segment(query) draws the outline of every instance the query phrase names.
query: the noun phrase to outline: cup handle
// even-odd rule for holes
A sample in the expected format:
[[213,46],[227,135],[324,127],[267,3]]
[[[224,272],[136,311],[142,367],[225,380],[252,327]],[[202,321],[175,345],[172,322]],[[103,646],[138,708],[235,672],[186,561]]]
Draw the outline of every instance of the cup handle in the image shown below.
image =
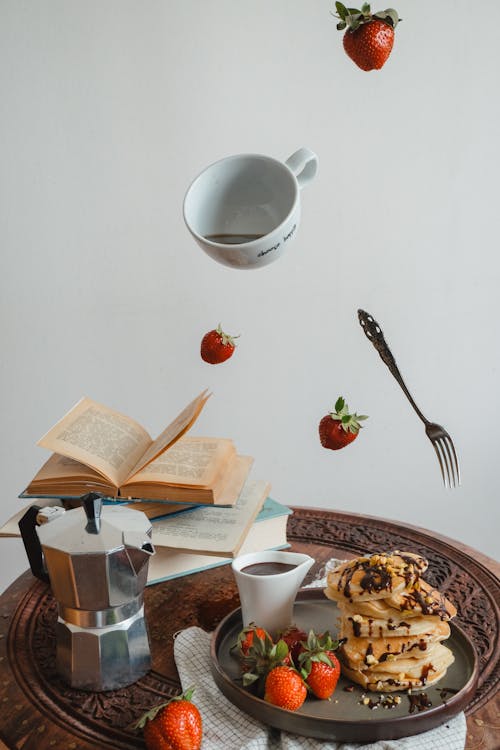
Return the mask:
[[285,163],[288,166],[295,176],[300,188],[304,187],[308,183],[315,177],[317,170],[318,162],[318,158],[315,153],[304,147],[298,150],[289,157]]

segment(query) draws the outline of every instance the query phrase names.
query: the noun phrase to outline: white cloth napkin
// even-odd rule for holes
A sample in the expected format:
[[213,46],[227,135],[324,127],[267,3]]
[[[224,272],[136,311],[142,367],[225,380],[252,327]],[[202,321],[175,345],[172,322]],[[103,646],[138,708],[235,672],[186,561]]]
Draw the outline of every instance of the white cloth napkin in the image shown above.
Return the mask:
[[270,728],[244,713],[230,702],[220,691],[212,678],[210,666],[210,634],[197,627],[191,627],[177,634],[174,644],[174,655],[183,690],[196,685],[193,701],[201,711],[203,722],[203,737],[202,750],[390,750],[464,750],[466,735],[465,717],[463,712],[439,727],[425,733],[398,740],[388,740],[365,744],[339,743],[302,737]]

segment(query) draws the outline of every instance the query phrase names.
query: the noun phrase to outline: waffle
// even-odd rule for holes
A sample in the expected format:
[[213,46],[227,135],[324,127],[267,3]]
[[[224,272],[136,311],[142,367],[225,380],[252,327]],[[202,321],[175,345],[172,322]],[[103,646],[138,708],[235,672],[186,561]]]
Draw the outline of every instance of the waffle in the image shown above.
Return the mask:
[[429,651],[425,657],[408,658],[376,665],[362,669],[353,669],[343,663],[342,668],[344,675],[367,690],[377,692],[390,692],[432,685],[442,679],[446,673],[447,669],[454,660],[454,656],[450,649],[438,642]]
[[413,553],[393,552],[360,557],[342,564],[337,568],[329,572],[327,579],[328,598],[338,601],[348,601],[353,602],[378,600],[408,590],[428,567],[427,561],[422,557]]
[[339,651],[343,672],[348,678],[370,691],[387,692],[430,685],[441,679],[454,659],[452,651],[441,643],[450,636],[449,620],[456,616],[456,609],[446,597],[420,577],[429,567],[424,557],[413,553],[397,551],[363,556],[342,564],[328,573],[325,596],[337,602],[340,618],[339,636],[343,642]]

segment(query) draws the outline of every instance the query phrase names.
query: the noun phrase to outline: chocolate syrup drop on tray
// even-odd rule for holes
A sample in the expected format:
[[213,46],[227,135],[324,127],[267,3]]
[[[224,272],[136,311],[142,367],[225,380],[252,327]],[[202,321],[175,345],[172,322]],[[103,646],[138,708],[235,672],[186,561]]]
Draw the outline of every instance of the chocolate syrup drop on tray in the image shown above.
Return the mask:
[[420,712],[432,706],[432,703],[425,692],[420,693],[413,693],[408,695],[409,701],[410,702],[409,713]]
[[270,561],[272,562],[264,562],[251,564],[242,568],[241,572],[248,574],[264,576],[271,575],[276,575],[284,573],[294,569],[298,566],[292,564]]

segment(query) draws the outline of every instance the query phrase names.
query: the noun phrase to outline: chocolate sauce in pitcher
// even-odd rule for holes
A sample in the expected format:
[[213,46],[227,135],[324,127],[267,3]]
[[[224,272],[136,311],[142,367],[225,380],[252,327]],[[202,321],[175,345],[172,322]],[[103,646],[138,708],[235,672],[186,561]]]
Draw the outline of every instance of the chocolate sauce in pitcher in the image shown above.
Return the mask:
[[248,565],[241,569],[241,572],[252,575],[264,576],[281,574],[295,569],[297,566],[293,564],[271,561],[267,562],[261,562]]

